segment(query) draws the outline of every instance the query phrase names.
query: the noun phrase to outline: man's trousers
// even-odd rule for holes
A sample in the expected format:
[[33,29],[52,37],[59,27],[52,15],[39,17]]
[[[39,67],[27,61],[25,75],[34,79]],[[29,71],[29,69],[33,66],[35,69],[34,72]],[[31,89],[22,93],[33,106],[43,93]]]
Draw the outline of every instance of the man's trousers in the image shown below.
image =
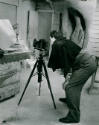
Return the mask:
[[80,98],[82,89],[84,85],[89,78],[96,70],[97,66],[96,61],[94,56],[90,55],[87,53],[80,53],[76,58],[76,59],[72,68],[72,75],[70,79],[69,84],[68,83],[65,89],[67,101],[67,104],[69,108],[69,110],[72,115],[74,119],[75,120],[79,121],[80,119]]

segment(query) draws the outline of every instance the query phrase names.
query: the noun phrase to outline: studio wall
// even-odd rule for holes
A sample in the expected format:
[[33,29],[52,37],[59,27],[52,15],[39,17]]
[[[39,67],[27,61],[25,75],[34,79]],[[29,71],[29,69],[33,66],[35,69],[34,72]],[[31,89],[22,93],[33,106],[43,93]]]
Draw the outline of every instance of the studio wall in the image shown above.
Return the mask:
[[63,15],[62,20],[63,24],[62,22],[62,27],[63,35],[67,37],[68,38],[70,38],[70,35],[72,30],[70,22],[68,18],[68,15],[67,8],[71,6],[71,7],[75,8],[80,11],[83,15],[86,21],[87,28],[86,33],[86,37],[84,47],[86,47],[88,42],[88,36],[90,29],[92,21],[94,16],[93,17],[95,10],[96,6],[96,2],[98,1],[94,0],[89,0],[85,1],[77,0],[73,1],[75,0],[66,0],[63,2],[58,2],[54,4],[54,12],[53,16],[54,14],[53,20],[52,29],[58,30],[59,28],[59,14],[62,13]]

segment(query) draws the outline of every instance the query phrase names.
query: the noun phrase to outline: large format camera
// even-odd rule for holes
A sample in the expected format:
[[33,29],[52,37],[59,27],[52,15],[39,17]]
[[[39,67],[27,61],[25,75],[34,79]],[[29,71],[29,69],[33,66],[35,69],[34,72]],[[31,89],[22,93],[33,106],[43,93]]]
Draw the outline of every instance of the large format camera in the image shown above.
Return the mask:
[[39,41],[35,39],[34,38],[33,45],[33,46],[35,49],[47,51],[47,41],[44,39],[40,39]]

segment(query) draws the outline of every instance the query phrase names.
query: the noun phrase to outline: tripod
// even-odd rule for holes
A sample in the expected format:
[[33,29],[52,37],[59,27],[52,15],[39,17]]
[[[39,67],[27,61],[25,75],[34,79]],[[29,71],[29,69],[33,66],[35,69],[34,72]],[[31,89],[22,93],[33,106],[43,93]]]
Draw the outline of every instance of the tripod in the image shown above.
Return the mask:
[[54,99],[54,98],[51,87],[50,82],[47,71],[45,63],[43,59],[43,56],[41,51],[39,55],[39,56],[35,64],[34,65],[34,66],[27,81],[26,85],[21,96],[19,100],[18,105],[19,106],[21,102],[27,88],[32,77],[36,67],[37,67],[38,81],[40,85],[39,86],[39,94],[40,96],[40,91],[42,78],[42,74],[44,76],[42,72],[43,67],[45,72],[45,77],[47,81],[49,90],[50,90],[51,97],[53,102],[54,107],[56,110],[56,105]]

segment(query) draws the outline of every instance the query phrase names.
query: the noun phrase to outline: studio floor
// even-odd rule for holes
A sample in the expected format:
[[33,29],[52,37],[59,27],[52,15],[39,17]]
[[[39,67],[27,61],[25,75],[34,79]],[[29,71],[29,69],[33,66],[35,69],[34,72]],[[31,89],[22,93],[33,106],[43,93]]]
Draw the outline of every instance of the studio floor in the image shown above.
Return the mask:
[[[21,89],[19,94],[13,98],[7,101],[0,103],[0,121],[4,120],[8,120],[8,122],[6,123],[1,123],[0,125],[64,125],[66,124],[59,123],[58,120],[60,118],[66,116],[67,112],[68,114],[68,109],[67,105],[63,104],[64,103],[59,102],[59,98],[65,96],[64,92],[62,88],[62,84],[64,80],[63,76],[59,75],[58,72],[53,72],[52,70],[48,69],[48,72],[51,85],[53,94],[55,99],[55,102],[57,107],[56,111],[54,108],[51,96],[49,89],[47,85],[46,79],[43,76],[43,80],[41,83],[41,94],[40,96],[38,95],[39,91],[39,84],[37,80],[38,79],[37,76],[33,76],[30,83],[29,84],[28,88],[27,88],[20,105],[18,107],[17,104],[18,102],[23,90],[30,73],[31,69],[29,68],[22,68],[22,70],[20,76],[21,81],[20,86]],[[83,89],[81,97],[81,107],[80,105],[81,113],[81,118],[80,123],[76,124],[77,125],[99,125],[99,94],[90,94],[90,96],[87,92],[87,89],[90,84],[91,79],[89,79]],[[99,72],[96,73],[99,74]]]

